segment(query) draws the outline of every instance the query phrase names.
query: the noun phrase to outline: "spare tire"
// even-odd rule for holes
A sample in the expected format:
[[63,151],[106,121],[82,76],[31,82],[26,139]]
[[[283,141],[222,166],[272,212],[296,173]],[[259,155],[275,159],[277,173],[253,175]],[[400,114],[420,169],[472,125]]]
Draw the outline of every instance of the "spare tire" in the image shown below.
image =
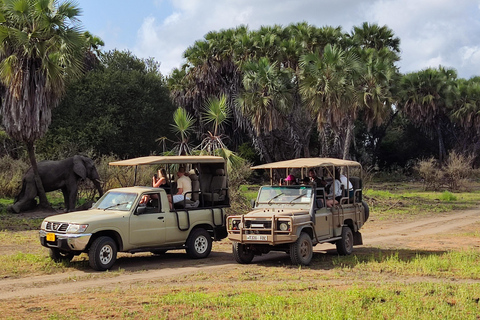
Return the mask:
[[362,204],[364,208],[365,217],[365,221],[363,222],[366,222],[368,220],[369,216],[369,207],[367,203],[363,200],[362,199]]

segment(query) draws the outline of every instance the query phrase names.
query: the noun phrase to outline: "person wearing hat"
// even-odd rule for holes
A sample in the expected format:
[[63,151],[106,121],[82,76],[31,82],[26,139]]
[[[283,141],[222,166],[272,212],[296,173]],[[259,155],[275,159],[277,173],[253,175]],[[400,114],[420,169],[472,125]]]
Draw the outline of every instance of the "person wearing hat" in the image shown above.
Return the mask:
[[295,185],[297,184],[296,179],[294,175],[290,174],[290,176],[289,174],[285,180],[287,184],[288,185]]

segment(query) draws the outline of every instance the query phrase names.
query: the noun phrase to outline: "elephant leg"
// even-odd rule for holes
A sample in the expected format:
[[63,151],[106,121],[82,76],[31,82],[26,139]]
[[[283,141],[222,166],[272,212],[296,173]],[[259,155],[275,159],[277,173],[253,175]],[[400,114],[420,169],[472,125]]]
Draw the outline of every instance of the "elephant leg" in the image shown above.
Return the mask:
[[31,180],[28,178],[24,180],[24,190],[20,193],[19,197],[15,203],[8,209],[16,214],[17,213],[24,211],[30,210],[35,208],[37,204],[35,198],[37,195],[37,190],[33,176]]
[[68,190],[66,190],[67,196],[68,194],[68,200],[66,196],[65,201],[66,207],[68,212],[71,211],[75,210],[75,208],[77,197],[78,188],[75,184],[75,187],[71,188]]
[[65,212],[69,212],[69,194],[66,188],[64,187],[65,188],[61,188],[61,189],[64,199]]

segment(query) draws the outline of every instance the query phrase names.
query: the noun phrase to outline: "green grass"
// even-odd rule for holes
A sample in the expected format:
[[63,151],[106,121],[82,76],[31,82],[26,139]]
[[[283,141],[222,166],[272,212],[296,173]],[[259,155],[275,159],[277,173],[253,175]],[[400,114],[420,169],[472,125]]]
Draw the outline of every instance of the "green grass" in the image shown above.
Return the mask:
[[472,249],[467,251],[429,252],[422,252],[414,253],[410,251],[404,252],[400,251],[390,252],[381,252],[374,254],[365,256],[357,255],[337,258],[333,260],[333,265],[338,267],[345,268],[359,272],[387,273],[396,276],[428,276],[440,278],[446,278],[453,277],[459,279],[480,279],[480,251]]
[[477,207],[480,203],[480,191],[457,193],[454,194],[447,191],[443,192],[429,192],[417,190],[409,190],[392,188],[387,190],[375,189],[370,189],[364,190],[364,195],[365,199],[369,205],[372,212],[378,214],[378,219],[384,219],[393,216],[409,216],[442,213],[454,210],[462,210]]

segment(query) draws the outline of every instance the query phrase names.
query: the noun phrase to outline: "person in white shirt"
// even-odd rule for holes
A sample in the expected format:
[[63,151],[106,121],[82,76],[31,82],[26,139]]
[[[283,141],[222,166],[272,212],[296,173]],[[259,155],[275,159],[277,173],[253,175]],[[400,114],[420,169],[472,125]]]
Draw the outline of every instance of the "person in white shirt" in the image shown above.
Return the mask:
[[335,170],[335,176],[333,177],[333,181],[329,184],[328,189],[329,187],[329,193],[327,197],[326,203],[327,207],[331,207],[339,202],[342,197],[342,194],[341,183],[339,179],[339,175],[336,174],[338,170]]
[[187,176],[185,174],[185,169],[184,167],[180,167],[177,173],[178,178],[177,181],[177,193],[172,196],[168,195],[170,197],[168,197],[170,204],[170,206],[171,210],[173,206],[172,202],[175,203],[181,202],[185,199],[189,199],[189,196],[191,193],[187,195],[186,194],[192,191],[192,184],[191,179]]
[[[339,176],[340,178],[340,182],[343,187],[344,190],[348,190],[348,193],[349,198],[353,198],[354,194],[354,191],[352,183],[351,183],[345,175],[341,174],[339,170],[337,168],[336,171],[336,176]],[[347,188],[348,185],[348,189]]]

